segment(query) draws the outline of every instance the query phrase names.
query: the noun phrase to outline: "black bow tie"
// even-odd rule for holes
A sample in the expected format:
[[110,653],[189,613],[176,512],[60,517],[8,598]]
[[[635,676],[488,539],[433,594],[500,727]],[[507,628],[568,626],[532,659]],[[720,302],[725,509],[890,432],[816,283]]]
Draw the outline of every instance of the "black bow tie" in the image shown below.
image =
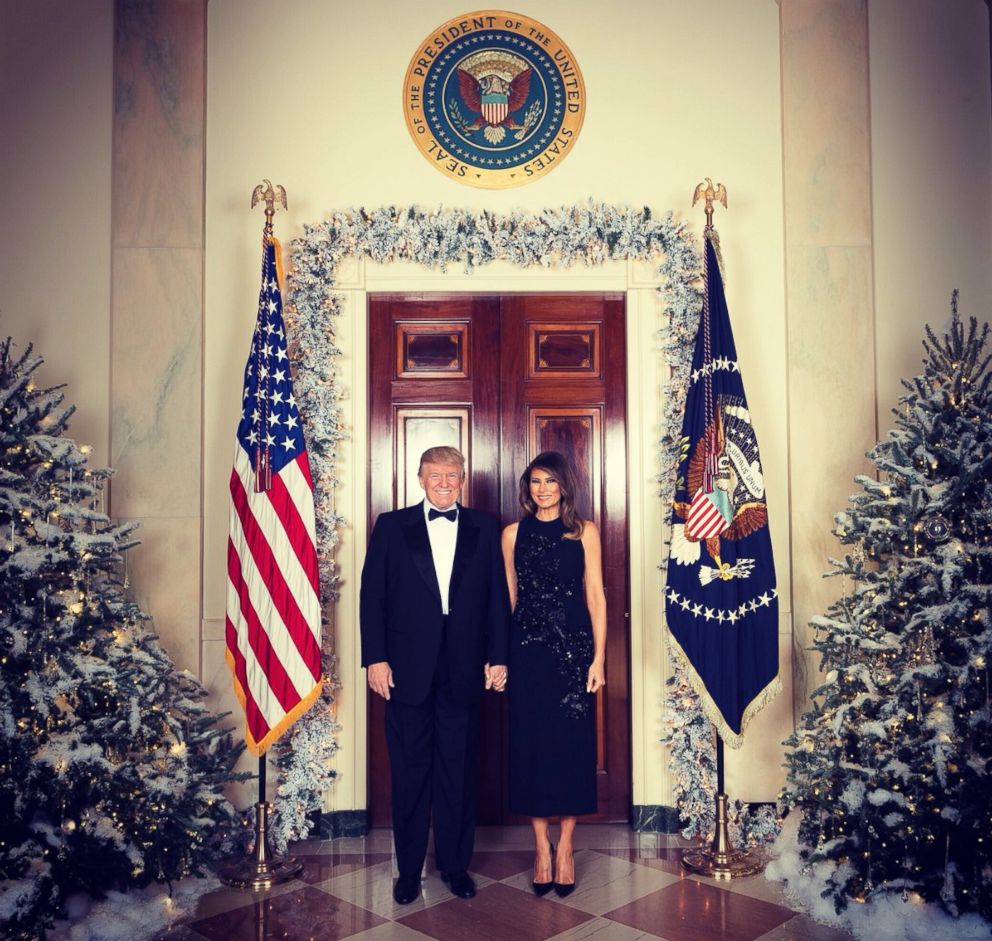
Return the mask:
[[457,509],[453,508],[447,511],[440,511],[432,507],[428,511],[428,520],[431,521],[442,517],[451,522],[455,522],[457,518]]

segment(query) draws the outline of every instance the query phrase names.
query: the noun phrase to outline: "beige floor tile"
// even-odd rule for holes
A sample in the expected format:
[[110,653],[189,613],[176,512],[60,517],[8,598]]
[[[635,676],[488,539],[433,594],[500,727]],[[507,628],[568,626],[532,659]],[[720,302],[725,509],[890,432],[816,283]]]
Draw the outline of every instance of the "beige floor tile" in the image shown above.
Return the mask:
[[[353,904],[387,918],[396,918],[452,898],[450,891],[435,872],[429,871],[422,881],[420,898],[403,907],[394,901],[392,893],[395,877],[393,863],[382,863],[328,880],[315,886]],[[494,881],[477,875],[474,880],[479,888]]]
[[688,875],[689,878],[700,881],[715,884],[721,888],[788,908],[793,907],[787,902],[782,883],[767,880],[762,873],[754,876],[729,880],[715,880],[696,875]]
[[574,928],[554,936],[547,941],[657,941],[658,936],[641,931],[616,922],[597,917]]
[[[566,898],[557,901],[591,914],[599,915],[630,902],[647,894],[679,881],[678,877],[663,871],[646,867],[626,860],[604,855],[591,850],[578,850],[575,854],[577,886],[574,892]],[[506,884],[526,890],[530,888],[531,873],[527,872],[506,880]]]

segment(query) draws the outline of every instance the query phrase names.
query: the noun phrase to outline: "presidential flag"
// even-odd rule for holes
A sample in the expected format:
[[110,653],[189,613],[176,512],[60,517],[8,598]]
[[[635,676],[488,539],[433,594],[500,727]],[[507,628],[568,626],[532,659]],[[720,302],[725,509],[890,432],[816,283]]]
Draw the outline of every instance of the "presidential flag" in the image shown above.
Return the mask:
[[278,243],[268,235],[263,241],[263,262],[257,321],[244,374],[243,410],[236,438],[234,464],[230,479],[231,501],[226,629],[227,659],[232,672],[235,692],[246,713],[246,742],[251,753],[260,755],[315,702],[321,692],[321,625],[313,487],[298,407],[293,395],[280,291],[281,270]]
[[705,230],[705,286],[703,310],[697,334],[682,429],[681,460],[674,499],[670,555],[665,593],[669,646],[688,671],[690,682],[701,697],[704,711],[715,724],[724,743],[739,748],[749,719],[782,688],[778,675],[778,602],[763,474],[754,426],[748,409],[717,258],[718,244],[715,230]]

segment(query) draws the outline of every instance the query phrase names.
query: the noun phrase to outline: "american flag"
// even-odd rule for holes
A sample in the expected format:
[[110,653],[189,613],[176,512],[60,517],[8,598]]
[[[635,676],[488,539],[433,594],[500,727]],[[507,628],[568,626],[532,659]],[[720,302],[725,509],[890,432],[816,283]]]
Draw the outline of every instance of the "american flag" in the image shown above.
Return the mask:
[[260,755],[314,703],[321,691],[320,614],[313,489],[299,411],[293,394],[282,309],[277,241],[265,237],[257,321],[244,374],[243,408],[236,438],[234,464],[230,479],[231,507],[228,552],[228,583],[226,629],[227,659],[232,671],[235,692],[246,713],[246,742],[251,753]]

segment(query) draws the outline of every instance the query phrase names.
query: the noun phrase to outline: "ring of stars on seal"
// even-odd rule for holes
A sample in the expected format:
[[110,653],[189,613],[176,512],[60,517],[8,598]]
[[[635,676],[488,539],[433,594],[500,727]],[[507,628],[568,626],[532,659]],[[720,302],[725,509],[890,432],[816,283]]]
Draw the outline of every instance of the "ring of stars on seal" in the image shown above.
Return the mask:
[[575,146],[585,114],[586,98],[582,75],[571,51],[553,31],[529,17],[505,11],[482,11],[451,19],[430,33],[412,57],[404,79],[403,102],[407,127],[418,150],[438,171],[458,182],[485,188],[503,188],[527,184],[556,168]]

